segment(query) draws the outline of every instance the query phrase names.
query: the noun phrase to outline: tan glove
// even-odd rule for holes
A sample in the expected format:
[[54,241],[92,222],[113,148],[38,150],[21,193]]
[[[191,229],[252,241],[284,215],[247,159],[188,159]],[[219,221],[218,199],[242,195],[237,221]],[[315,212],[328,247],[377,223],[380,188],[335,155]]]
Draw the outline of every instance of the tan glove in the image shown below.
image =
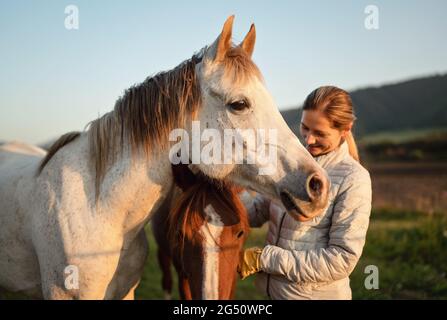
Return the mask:
[[262,251],[262,248],[257,247],[253,247],[244,250],[241,255],[240,261],[237,270],[241,279],[243,280],[249,276],[256,273],[261,271],[260,268],[260,259]]

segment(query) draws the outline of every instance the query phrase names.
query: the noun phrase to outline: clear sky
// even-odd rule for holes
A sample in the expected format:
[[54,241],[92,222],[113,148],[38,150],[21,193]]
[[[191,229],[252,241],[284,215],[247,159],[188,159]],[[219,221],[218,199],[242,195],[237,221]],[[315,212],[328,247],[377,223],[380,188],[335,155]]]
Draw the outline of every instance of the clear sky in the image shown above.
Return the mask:
[[[252,21],[256,24],[257,40],[253,59],[258,65],[279,108],[284,109],[301,104],[307,94],[320,85],[333,84],[349,90],[372,85],[378,85],[447,71],[447,0],[409,1],[400,0],[374,1],[295,1],[230,0],[222,1],[128,1],[0,0],[0,140],[18,139],[33,143],[40,143],[71,130],[82,130],[89,121],[112,109],[115,101],[128,87],[159,71],[171,69],[217,37],[226,18],[232,14],[236,15],[233,34],[236,42],[243,39]],[[66,17],[65,8],[72,3],[79,9],[79,30],[66,30],[64,23]],[[367,5],[376,5],[379,10],[379,29],[369,31],[363,24],[368,15],[364,12]]]

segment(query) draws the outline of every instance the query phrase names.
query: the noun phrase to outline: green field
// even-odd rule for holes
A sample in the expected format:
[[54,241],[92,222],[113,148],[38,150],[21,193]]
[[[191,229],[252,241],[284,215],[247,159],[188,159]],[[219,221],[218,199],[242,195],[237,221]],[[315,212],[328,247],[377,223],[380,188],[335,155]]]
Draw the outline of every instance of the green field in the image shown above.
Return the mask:
[[[372,212],[371,222],[363,255],[351,276],[351,284],[354,299],[447,299],[447,217],[442,215],[434,215],[428,216],[420,212],[397,211],[388,211],[382,210]],[[155,258],[156,248],[152,237],[148,231],[150,244],[150,252],[144,275],[136,293],[136,299],[162,299],[163,295],[160,283],[160,273]],[[236,299],[265,299],[265,296],[257,292],[253,284],[253,276],[246,280],[238,282]],[[379,270],[379,290],[365,290],[364,281],[367,276],[364,272],[366,265],[376,265]],[[266,229],[254,229],[251,234],[246,246],[263,245]],[[174,298],[178,298],[177,290],[174,290]]]
[[445,139],[445,135],[447,134],[447,128],[443,127],[438,128],[416,129],[410,130],[388,131],[384,131],[377,133],[367,135],[362,137],[357,141],[359,145],[365,145],[382,143],[387,142],[399,144],[408,142],[416,140],[429,139],[438,139],[440,138]]
[[[447,216],[438,214],[426,215],[422,213],[403,211],[388,211],[382,210],[373,214],[363,255],[352,275],[351,282],[354,299],[447,299]],[[380,290],[366,290],[363,284],[365,278],[364,267],[371,264],[378,266],[380,274]]]

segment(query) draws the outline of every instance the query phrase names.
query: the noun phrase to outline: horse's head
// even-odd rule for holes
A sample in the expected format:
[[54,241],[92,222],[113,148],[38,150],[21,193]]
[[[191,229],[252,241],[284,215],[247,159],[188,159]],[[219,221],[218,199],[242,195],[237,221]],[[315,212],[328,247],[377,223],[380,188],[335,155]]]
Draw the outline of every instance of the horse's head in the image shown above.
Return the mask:
[[[254,48],[256,34],[254,24],[240,45],[234,47],[231,42],[233,16],[227,19],[220,35],[212,45],[206,48],[202,59],[196,66],[196,73],[202,95],[201,104],[196,117],[200,124],[201,148],[202,153],[198,162],[192,161],[196,167],[206,175],[216,179],[224,179],[267,195],[281,199],[288,212],[298,220],[305,220],[321,213],[327,204],[329,184],[328,176],[302,145],[284,121],[264,83],[260,71],[251,59]],[[192,156],[198,156],[193,148]],[[234,140],[227,139],[234,136]],[[193,123],[190,129],[194,129]]]
[[183,190],[180,196],[175,199],[175,206],[171,212],[170,219],[170,233],[173,260],[179,273],[179,285],[182,297],[186,299],[233,299],[236,281],[236,272],[240,254],[249,230],[247,215],[238,195],[239,190],[233,186],[224,185],[217,181],[211,181],[199,175],[195,178],[191,175],[185,179],[194,178],[193,183],[186,187],[188,181],[183,179],[181,183]]

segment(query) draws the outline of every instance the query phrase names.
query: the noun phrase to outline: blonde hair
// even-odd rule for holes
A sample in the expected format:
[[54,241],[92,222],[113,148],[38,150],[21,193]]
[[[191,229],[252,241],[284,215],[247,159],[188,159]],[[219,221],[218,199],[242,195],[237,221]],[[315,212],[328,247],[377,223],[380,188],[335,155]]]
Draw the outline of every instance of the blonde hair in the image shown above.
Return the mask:
[[332,127],[339,130],[349,130],[349,131],[345,139],[348,144],[350,154],[356,161],[360,162],[357,146],[351,130],[349,128],[351,124],[356,120],[350,95],[344,90],[334,86],[323,86],[316,89],[307,96],[303,106],[303,110],[317,110],[322,112],[327,118],[331,124]]

